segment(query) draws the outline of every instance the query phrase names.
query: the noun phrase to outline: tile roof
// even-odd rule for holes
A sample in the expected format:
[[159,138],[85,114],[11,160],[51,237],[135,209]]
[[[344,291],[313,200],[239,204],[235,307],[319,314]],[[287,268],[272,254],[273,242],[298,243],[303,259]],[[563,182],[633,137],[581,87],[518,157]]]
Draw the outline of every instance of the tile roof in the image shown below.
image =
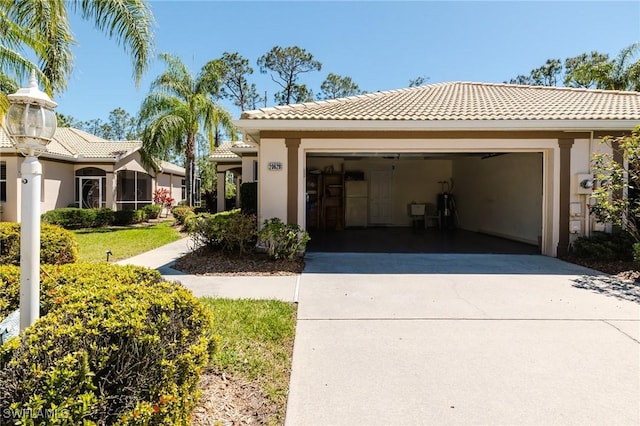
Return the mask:
[[240,156],[232,152],[231,149],[233,147],[233,143],[231,140],[226,142],[222,142],[213,152],[210,156],[210,159],[214,161],[219,160],[227,160],[240,159]]
[[162,172],[167,173],[173,173],[178,174],[185,175],[185,168],[169,162],[160,159],[159,164],[160,168]]
[[[75,128],[64,127],[57,128],[52,140],[48,146],[48,152],[61,157],[110,160],[129,154],[138,150],[141,146],[141,141],[110,141]],[[0,125],[0,148],[13,148],[5,128]]]
[[313,120],[398,121],[480,121],[503,120],[640,120],[640,93],[556,87],[464,82],[449,82],[404,89],[386,91],[332,100],[266,108],[252,111],[244,111],[241,120]]

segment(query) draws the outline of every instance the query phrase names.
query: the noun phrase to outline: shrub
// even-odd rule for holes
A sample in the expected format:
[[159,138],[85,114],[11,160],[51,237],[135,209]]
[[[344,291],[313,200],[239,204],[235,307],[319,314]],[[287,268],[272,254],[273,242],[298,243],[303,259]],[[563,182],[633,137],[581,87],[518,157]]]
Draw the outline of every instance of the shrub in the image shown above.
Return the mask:
[[112,209],[108,208],[101,208],[99,209],[94,209],[95,214],[95,218],[94,222],[93,227],[101,227],[111,225],[113,222],[115,217],[115,213]]
[[114,225],[123,226],[140,223],[146,221],[146,216],[144,210],[122,210],[114,212]]
[[275,259],[285,258],[292,259],[296,256],[303,254],[307,243],[310,239],[308,232],[302,229],[296,224],[285,224],[278,218],[273,218],[264,221],[263,227],[258,234],[259,238],[266,246],[268,255]]
[[155,204],[150,204],[152,205],[147,205],[143,207],[144,214],[147,219],[157,219],[162,211],[162,206]]
[[195,215],[187,219],[185,228],[191,235],[197,246],[205,246],[211,249],[219,249],[227,253],[236,252],[243,254],[251,247],[255,245],[257,234],[255,216],[247,216],[242,214],[239,209],[213,214],[204,213],[199,215]]
[[[75,235],[59,226],[41,223],[40,264],[58,264],[73,263],[77,261],[78,257],[78,247]],[[11,222],[0,222],[0,264],[16,265],[20,265],[20,224]]]
[[640,243],[634,243],[633,246],[633,260],[637,262],[640,262]]
[[241,207],[243,214],[248,215],[257,215],[257,182],[248,182],[246,183],[242,183],[240,189],[240,200]]
[[596,233],[589,237],[581,237],[572,243],[572,253],[580,258],[591,259],[595,259],[607,261],[616,260],[632,260],[634,255],[634,240],[632,236],[625,232],[619,232],[615,233]]
[[[124,283],[133,283],[152,284],[161,282],[161,276],[158,271],[130,265],[111,268],[109,264],[93,263],[75,263],[75,264],[62,266],[42,265],[40,272],[40,279],[41,315],[47,314],[53,304],[53,300],[57,297],[57,288],[62,285],[68,285],[76,286],[88,280],[118,281]],[[16,266],[0,266],[0,318],[3,318],[19,307],[20,270]]]
[[91,264],[86,266],[70,265],[46,268],[56,286],[48,282],[45,295],[47,312],[19,338],[12,339],[0,347],[0,413],[19,413],[24,417],[16,419],[30,424],[29,413],[55,409],[64,418],[46,419],[47,423],[70,424],[188,424],[188,418],[197,401],[197,385],[201,369],[205,367],[213,349],[212,318],[206,309],[189,291],[174,283],[159,282],[144,275],[140,270],[105,264]]
[[67,229],[72,229],[87,228],[105,226],[111,224],[113,220],[113,216],[114,212],[110,209],[106,208],[94,209],[83,209],[74,207],[72,208],[61,208],[48,211],[41,216],[43,222],[61,226]]
[[190,213],[193,213],[193,208],[186,206],[177,206],[172,209],[172,215],[173,215],[175,219],[177,224],[182,225],[184,225],[186,216]]

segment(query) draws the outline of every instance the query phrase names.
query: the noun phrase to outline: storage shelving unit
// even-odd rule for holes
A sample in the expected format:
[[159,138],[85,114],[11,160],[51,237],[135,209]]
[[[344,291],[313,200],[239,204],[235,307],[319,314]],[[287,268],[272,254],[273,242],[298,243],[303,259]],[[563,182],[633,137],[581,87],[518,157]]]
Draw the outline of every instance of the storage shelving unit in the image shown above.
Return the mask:
[[340,173],[323,174],[321,180],[322,191],[321,198],[321,211],[320,222],[323,229],[344,229],[344,198],[345,194],[344,187],[344,173]]
[[318,229],[320,225],[321,189],[322,175],[308,172],[306,181],[307,211],[307,229]]

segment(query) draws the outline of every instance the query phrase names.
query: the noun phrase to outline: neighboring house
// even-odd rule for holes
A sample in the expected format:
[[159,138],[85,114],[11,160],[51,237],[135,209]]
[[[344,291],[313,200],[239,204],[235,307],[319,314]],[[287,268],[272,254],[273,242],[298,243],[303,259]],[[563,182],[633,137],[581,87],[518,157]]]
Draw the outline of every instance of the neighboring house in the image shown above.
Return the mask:
[[[84,208],[106,207],[116,210],[127,210],[138,209],[153,202],[153,193],[157,188],[169,188],[172,197],[178,202],[184,198],[184,184],[185,172],[184,168],[162,161],[158,163],[159,169],[158,173],[150,172],[143,167],[140,158],[141,141],[109,141],[74,128],[58,128],[46,152],[39,157],[43,170],[41,209],[43,213],[52,209],[73,206]],[[5,128],[0,126],[0,202],[1,208],[0,221],[20,221],[21,214],[20,209],[20,168],[24,157],[13,148]]]
[[[322,189],[314,186],[317,174],[325,171],[366,181],[366,225],[406,226],[412,223],[406,207],[411,203],[438,203],[438,194],[449,189],[454,199],[457,227],[539,245],[542,253],[551,256],[566,253],[573,237],[588,234],[598,227],[588,213],[588,190],[579,185],[590,175],[590,159],[593,152],[612,150],[598,143],[603,136],[627,133],[640,122],[640,93],[518,85],[453,82],[368,94],[340,99],[246,111],[236,123],[247,142],[258,145],[258,220],[275,217],[310,228],[307,199]],[[334,188],[321,188],[348,197],[339,179],[333,181]],[[339,227],[345,223],[338,220],[333,225]]]
[[225,198],[227,183],[226,174],[227,170],[233,174],[233,179],[237,189],[236,196],[236,205],[240,206],[239,189],[243,182],[254,182],[258,180],[257,147],[240,141],[224,141],[218,146],[210,156],[210,161],[214,163],[217,176],[217,211],[225,211]]

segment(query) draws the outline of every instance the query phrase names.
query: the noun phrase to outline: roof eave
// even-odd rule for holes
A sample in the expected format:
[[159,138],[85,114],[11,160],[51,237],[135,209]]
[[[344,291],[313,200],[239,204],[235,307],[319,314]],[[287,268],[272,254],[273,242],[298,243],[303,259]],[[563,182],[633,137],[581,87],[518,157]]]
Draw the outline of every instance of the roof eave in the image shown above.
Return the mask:
[[608,131],[632,130],[640,121],[640,120],[619,119],[563,120],[296,120],[274,119],[243,119],[234,121],[235,125],[243,131],[252,135],[264,130],[275,131],[359,131],[370,130],[423,131],[427,130],[446,131],[474,130],[479,131],[512,131],[516,130],[527,131],[537,130],[564,131],[589,131],[593,130]]
[[234,158],[230,158],[226,157],[222,158],[217,158],[213,156],[210,156],[209,159],[210,162],[223,163],[241,163],[242,161],[241,157],[238,156]]

